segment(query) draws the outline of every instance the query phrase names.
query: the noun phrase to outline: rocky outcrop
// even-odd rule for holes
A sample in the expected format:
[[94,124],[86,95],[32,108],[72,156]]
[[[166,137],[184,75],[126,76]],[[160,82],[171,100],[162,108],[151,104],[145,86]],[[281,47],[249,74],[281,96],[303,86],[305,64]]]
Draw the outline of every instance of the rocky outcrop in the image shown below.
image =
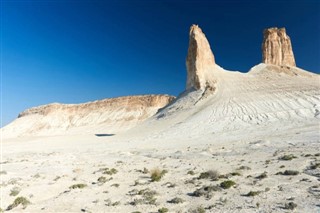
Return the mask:
[[174,98],[173,96],[165,95],[145,95],[141,96],[130,96],[107,99],[80,104],[63,104],[55,103],[31,108],[20,113],[17,119],[2,129],[3,137],[32,136],[46,135],[83,134],[91,133],[94,134],[104,132],[111,133],[115,133],[123,131],[133,127],[157,113],[159,109],[164,107],[171,102]]
[[187,79],[186,90],[193,89],[200,90],[198,89],[204,90],[208,88],[214,89],[215,87],[216,80],[214,76],[215,64],[215,59],[210,47],[210,45],[205,35],[202,31],[198,25],[192,25],[190,29],[189,38],[189,45],[187,58],[186,62],[187,70]]
[[263,34],[262,53],[262,62],[268,64],[278,65],[283,66],[296,66],[294,55],[292,49],[291,41],[289,37],[286,33],[286,32],[285,28],[269,28],[264,30]]

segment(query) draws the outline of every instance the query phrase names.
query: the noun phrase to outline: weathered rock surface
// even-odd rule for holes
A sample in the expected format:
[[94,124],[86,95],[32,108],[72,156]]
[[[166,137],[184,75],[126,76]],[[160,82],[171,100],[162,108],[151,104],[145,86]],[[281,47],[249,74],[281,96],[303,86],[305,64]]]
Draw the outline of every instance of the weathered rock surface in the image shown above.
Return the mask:
[[210,47],[210,45],[205,35],[202,31],[198,25],[192,25],[190,29],[189,38],[189,45],[187,58],[186,62],[187,70],[187,80],[186,89],[188,90],[193,88],[197,90],[204,90],[208,88],[214,89],[215,87],[216,80],[214,76],[215,65],[215,59]]
[[92,133],[102,133],[100,132],[115,133],[131,128],[157,113],[159,109],[164,107],[174,99],[174,96],[164,95],[144,95],[142,96],[130,96],[107,99],[80,104],[63,104],[55,103],[31,108],[20,113],[17,119],[2,129],[3,136],[6,137],[28,136],[39,135],[48,135]]
[[268,64],[278,65],[283,66],[296,66],[294,55],[292,49],[291,41],[289,37],[286,33],[286,32],[285,28],[269,28],[264,30],[263,34],[262,53],[262,62]]

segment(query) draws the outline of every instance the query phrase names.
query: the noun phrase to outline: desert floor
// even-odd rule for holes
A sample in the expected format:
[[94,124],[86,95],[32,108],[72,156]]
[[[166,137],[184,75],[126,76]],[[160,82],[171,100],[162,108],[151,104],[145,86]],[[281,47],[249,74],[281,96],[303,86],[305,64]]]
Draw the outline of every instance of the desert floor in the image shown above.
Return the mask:
[[[21,204],[12,206],[10,212],[166,212],[166,208],[170,212],[291,212],[320,212],[320,160],[319,127],[316,123],[301,127],[275,128],[266,130],[265,127],[207,135],[201,137],[187,138],[149,137],[122,134],[111,136],[82,135],[9,139],[2,141],[1,180],[1,208],[5,211],[16,198],[22,197],[26,200],[20,198]],[[159,181],[152,181],[150,173],[164,171]]]

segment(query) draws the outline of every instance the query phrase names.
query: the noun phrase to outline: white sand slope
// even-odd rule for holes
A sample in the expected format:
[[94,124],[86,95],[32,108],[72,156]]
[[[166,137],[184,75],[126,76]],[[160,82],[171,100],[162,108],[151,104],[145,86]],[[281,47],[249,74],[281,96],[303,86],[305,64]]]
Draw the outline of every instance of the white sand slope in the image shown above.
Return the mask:
[[206,91],[188,91],[184,93],[168,106],[146,122],[140,126],[136,127],[138,133],[142,129],[148,129],[148,133],[154,137],[160,134],[164,137],[198,137],[206,135],[250,128],[253,129],[262,126],[266,126],[271,127],[275,124],[304,126],[308,123],[315,125],[319,125],[320,97],[320,76],[294,67],[280,67],[272,65],[260,64],[251,69],[248,73],[233,72],[224,70],[217,66],[215,72],[217,80],[217,87],[214,95],[206,95]]

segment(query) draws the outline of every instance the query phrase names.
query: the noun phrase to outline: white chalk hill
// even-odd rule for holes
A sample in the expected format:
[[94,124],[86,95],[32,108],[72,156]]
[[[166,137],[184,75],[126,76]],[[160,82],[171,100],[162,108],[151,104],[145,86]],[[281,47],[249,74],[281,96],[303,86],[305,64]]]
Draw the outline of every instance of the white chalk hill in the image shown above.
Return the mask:
[[254,134],[259,131],[274,132],[286,129],[309,126],[320,126],[320,76],[293,66],[282,66],[262,63],[255,66],[247,73],[225,70],[216,64],[208,42],[205,36],[197,25],[192,25],[190,32],[190,40],[187,60],[188,78],[186,89],[178,98],[146,122],[130,131],[131,133],[138,134],[143,128],[145,132],[150,132],[150,138],[208,138],[205,136],[224,132],[226,136],[231,137],[230,132],[238,131],[242,135],[247,133]]

